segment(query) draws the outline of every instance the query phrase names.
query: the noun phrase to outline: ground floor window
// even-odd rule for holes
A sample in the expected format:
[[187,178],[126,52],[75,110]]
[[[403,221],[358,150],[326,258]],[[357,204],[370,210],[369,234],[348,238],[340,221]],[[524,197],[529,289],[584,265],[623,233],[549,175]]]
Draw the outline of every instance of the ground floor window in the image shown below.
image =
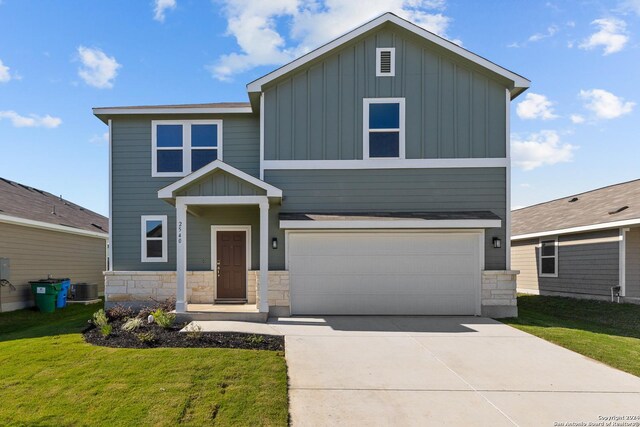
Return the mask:
[[141,216],[141,262],[167,262],[167,216],[149,215]]
[[558,243],[557,239],[545,239],[540,241],[539,258],[539,277],[557,277],[558,258],[557,253]]

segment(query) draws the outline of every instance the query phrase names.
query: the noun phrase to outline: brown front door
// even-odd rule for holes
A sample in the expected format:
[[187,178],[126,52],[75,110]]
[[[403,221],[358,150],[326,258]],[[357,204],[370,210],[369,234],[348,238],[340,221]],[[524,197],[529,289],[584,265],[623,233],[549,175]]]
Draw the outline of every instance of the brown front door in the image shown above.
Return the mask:
[[217,292],[217,299],[246,299],[246,231],[217,231]]

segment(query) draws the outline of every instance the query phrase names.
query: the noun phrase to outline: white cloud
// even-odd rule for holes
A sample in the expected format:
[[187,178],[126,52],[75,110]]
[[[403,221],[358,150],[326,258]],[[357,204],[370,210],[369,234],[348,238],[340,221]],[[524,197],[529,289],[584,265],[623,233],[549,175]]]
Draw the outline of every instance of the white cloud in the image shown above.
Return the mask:
[[640,0],[625,0],[620,3],[620,5],[619,9],[623,12],[632,12],[640,16]]
[[175,9],[177,5],[175,0],[154,0],[154,19],[160,22],[164,22],[165,18],[165,13],[167,10],[171,10]]
[[[389,11],[413,22],[445,38],[451,19],[440,12],[445,6],[445,0],[369,0],[364,8],[361,2],[345,0],[224,0],[224,11],[227,18],[227,34],[235,38],[241,51],[221,56],[217,62],[207,67],[214,77],[220,80],[231,80],[234,74],[243,72],[258,66],[277,65],[287,62],[341,35],[359,25]],[[461,44],[459,40],[452,41]]]
[[101,50],[97,48],[88,48],[80,45],[77,50],[82,64],[78,70],[78,74],[84,81],[88,85],[101,89],[113,87],[114,80],[117,76],[118,70],[121,66],[114,57],[109,57]]
[[7,111],[0,111],[0,120],[7,119],[11,121],[14,127],[35,127],[56,128],[62,123],[61,119],[50,115],[40,116],[33,114],[29,114],[29,116],[23,116],[13,111],[9,110]]
[[10,67],[7,66],[3,64],[2,60],[0,60],[0,83],[4,83],[8,82],[13,78],[14,78],[10,72]]
[[524,188],[532,188],[532,185],[528,183],[523,183],[519,185],[521,186],[519,187]]
[[101,135],[94,134],[89,140],[90,143],[95,144],[101,145],[109,142],[109,134],[110,133],[106,132]]
[[528,41],[532,42],[536,42],[541,40],[547,38],[554,36],[559,30],[558,26],[554,25],[550,25],[545,33],[538,33],[534,34],[528,38]]
[[581,124],[585,122],[585,118],[581,115],[577,114],[572,114],[570,117],[571,122],[575,124]]
[[518,104],[516,110],[518,116],[523,119],[535,119],[550,120],[558,117],[554,112],[553,106],[555,103],[548,100],[546,96],[534,93],[527,93],[525,100]]
[[601,18],[593,21],[592,25],[599,27],[599,31],[595,32],[578,46],[582,49],[590,50],[599,47],[604,47],[603,55],[607,55],[621,51],[629,40],[626,28],[626,23],[622,20],[615,18]]
[[577,147],[567,143],[561,143],[558,132],[551,130],[544,130],[537,133],[531,134],[524,138],[517,135],[512,135],[512,144],[511,151],[514,164],[526,171],[531,170],[546,165],[551,165],[564,162],[572,161],[574,152]]
[[612,93],[601,89],[593,89],[589,90],[581,90],[579,95],[585,102],[584,107],[593,112],[598,119],[611,119],[616,118],[631,112],[636,104],[630,101],[625,101],[622,97],[618,97]]

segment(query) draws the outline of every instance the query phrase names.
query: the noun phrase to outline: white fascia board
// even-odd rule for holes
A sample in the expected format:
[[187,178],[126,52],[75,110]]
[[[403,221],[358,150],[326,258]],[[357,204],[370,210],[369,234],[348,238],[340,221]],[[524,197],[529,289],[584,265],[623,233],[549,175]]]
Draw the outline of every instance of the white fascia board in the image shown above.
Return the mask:
[[570,234],[614,228],[637,225],[640,225],[640,218],[635,218],[637,219],[624,220],[590,225],[545,231],[512,236],[510,240],[522,240],[540,237],[566,234]]
[[355,160],[263,160],[263,168],[266,170],[298,170],[321,169],[410,169],[433,168],[483,168],[504,167],[508,166],[508,158],[461,158],[459,159],[447,158],[441,159],[377,159]]
[[95,238],[100,238],[106,240],[110,239],[108,233],[95,232],[71,227],[67,226],[32,220],[12,216],[3,214],[0,214],[0,223],[4,223],[18,225],[46,230],[66,233]]
[[196,107],[182,108],[160,107],[125,108],[111,107],[107,107],[103,108],[93,108],[92,110],[94,115],[121,115],[162,114],[235,114],[233,113],[242,114],[252,113],[253,111],[251,107],[226,107],[222,108],[210,107]]
[[215,160],[202,168],[163,188],[158,191],[158,198],[163,199],[170,199],[174,197],[174,193],[178,191],[191,183],[216,170],[222,170],[238,178],[265,190],[267,193],[267,197],[282,197],[282,190],[275,187],[246,173],[235,168],[219,160]]
[[183,204],[186,206],[193,206],[191,205],[202,206],[229,205],[268,205],[268,196],[180,196],[176,198],[176,204]]
[[[355,29],[307,54],[256,80],[247,85],[248,92],[262,92],[262,86],[267,83],[304,65],[313,60],[386,22],[391,22],[446,49],[467,59],[513,82],[515,88],[527,89],[530,85],[529,80],[498,65],[424,29],[391,13],[385,13],[377,18]],[[512,98],[522,91],[516,91]]]
[[431,220],[409,219],[407,220],[346,220],[324,221],[300,220],[282,220],[279,225],[281,229],[345,229],[433,229],[496,228],[501,228],[501,220]]

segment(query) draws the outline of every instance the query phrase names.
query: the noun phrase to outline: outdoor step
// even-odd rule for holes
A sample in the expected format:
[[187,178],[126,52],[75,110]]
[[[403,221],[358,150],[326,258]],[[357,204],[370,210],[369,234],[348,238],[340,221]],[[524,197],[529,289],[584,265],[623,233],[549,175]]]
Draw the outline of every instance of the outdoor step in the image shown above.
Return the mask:
[[205,321],[209,320],[230,321],[237,321],[256,322],[263,323],[267,321],[268,313],[262,313],[256,310],[255,312],[245,311],[241,312],[217,311],[192,311],[185,313],[177,313],[177,320],[181,322],[186,321]]

